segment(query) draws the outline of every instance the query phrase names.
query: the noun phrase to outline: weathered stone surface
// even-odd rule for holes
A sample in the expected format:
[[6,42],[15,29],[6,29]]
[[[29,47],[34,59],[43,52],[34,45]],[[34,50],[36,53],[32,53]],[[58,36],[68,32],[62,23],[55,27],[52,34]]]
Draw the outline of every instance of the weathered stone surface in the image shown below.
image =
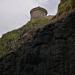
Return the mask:
[[31,16],[31,20],[32,19],[44,18],[44,16],[47,16],[47,12],[48,14],[47,10],[41,7],[35,7],[37,8],[33,8],[30,12]]
[[[11,42],[14,46],[16,46],[14,51],[14,47],[12,51],[11,48],[9,48],[11,52],[10,53],[5,55],[4,57],[0,58],[0,75],[75,75],[75,10],[71,10],[75,8],[74,3],[75,5],[75,1],[73,0],[60,0],[62,1],[61,5],[59,5],[59,11],[58,9],[59,14],[57,14],[56,22],[53,21],[53,22],[48,25],[47,25],[42,28],[42,27],[35,29],[29,30],[31,31],[26,32],[24,28],[23,27],[23,31],[19,34],[21,34],[19,39],[17,41],[13,42]],[[64,16],[61,14],[66,12],[66,9],[67,9],[72,12],[68,13],[70,14],[66,13],[68,14]],[[67,8],[68,4],[69,1],[72,2],[72,3],[69,4],[73,6],[71,7],[73,8]],[[9,44],[4,44],[6,45],[10,45],[7,47],[12,47],[9,40],[9,42],[6,40]],[[60,13],[63,17],[61,20],[60,17]],[[67,7],[66,5],[64,10],[64,8],[63,4],[67,5]],[[16,39],[14,38],[10,37],[12,38],[10,39]],[[3,48],[2,45],[0,49]],[[67,4],[64,3],[67,1],[67,3]],[[61,13],[59,12],[62,11]],[[13,35],[14,36],[17,34]],[[59,19],[58,17],[59,15]],[[42,22],[41,24],[43,24]],[[1,38],[0,40],[1,42]],[[18,35],[17,36],[18,38]]]
[[34,33],[30,42],[26,42],[24,35],[20,40],[19,38],[19,41],[18,46],[20,44],[21,46],[16,48],[17,51],[16,52],[12,52],[4,57],[0,59],[0,75],[75,75],[75,11],[73,12],[67,16],[62,20],[58,21],[55,23],[50,24],[43,28],[39,29]]

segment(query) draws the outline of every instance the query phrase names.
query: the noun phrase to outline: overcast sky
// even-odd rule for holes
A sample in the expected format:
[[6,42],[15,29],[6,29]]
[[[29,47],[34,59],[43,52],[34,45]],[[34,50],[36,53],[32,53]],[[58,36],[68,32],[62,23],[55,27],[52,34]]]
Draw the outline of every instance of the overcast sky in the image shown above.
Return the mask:
[[[59,0],[40,0],[42,1],[38,0],[0,0],[0,36],[2,36],[2,34],[3,34],[14,29],[16,29],[22,26],[27,23],[28,20],[29,22],[30,18],[30,10],[35,7],[39,6],[43,7],[47,9],[50,15],[55,15],[57,11],[58,3],[59,5]],[[40,2],[37,2],[38,1]]]

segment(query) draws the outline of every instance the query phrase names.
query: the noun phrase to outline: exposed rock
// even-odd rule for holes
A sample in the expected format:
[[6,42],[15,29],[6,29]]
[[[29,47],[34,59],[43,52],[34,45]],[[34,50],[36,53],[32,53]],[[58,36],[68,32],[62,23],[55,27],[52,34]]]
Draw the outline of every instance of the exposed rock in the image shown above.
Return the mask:
[[[52,20],[53,22],[50,21],[51,23],[49,24],[49,20],[44,19],[42,20],[34,20],[28,23],[27,24],[27,25],[15,31],[10,32],[4,35],[3,36],[0,40],[0,51],[0,55],[3,53],[3,57],[0,58],[0,75],[75,75],[75,9],[74,11],[75,5],[74,7],[75,1],[73,0],[61,0],[61,4],[59,6],[58,13]],[[63,15],[66,11],[66,15],[65,16]],[[63,17],[62,19],[60,18]],[[70,14],[69,12],[70,10]],[[4,51],[2,52],[1,51]]]
[[41,28],[48,24],[49,24],[49,19],[45,18],[40,18],[42,19],[37,19],[29,21],[27,24],[20,28],[16,30],[14,30],[3,35],[1,39],[0,37],[0,57],[1,57],[9,53],[10,52],[15,51],[16,47],[16,43],[17,44],[19,39],[20,39],[22,35],[24,35],[28,34],[27,38],[29,35],[30,35],[31,37],[32,33],[30,34],[30,32],[32,32],[30,31],[35,32],[35,30],[38,30],[36,29]]
[[58,21],[55,23],[50,24],[43,28],[39,29],[35,32],[36,33],[32,35],[32,38],[30,42],[26,42],[24,36],[19,39],[20,40],[20,44],[19,42],[18,45],[21,44],[21,46],[16,48],[17,50],[16,52],[12,52],[4,57],[0,59],[0,75],[75,75],[75,11],[74,11],[62,20]]
[[[31,29],[34,34],[36,32],[33,32],[33,30],[37,29],[40,28],[41,28],[50,23],[53,23],[57,21],[61,21],[59,20],[65,17],[63,16],[65,16],[69,13],[69,11],[72,12],[74,10],[75,6],[74,3],[75,5],[75,1],[73,0],[61,0],[61,3],[59,5],[58,12],[56,16],[53,16],[49,15],[51,16],[47,16],[44,18],[38,19],[30,21],[25,25],[19,29],[9,32],[3,35],[1,39],[0,37],[0,57],[1,57],[10,52],[13,50],[15,50],[16,44],[19,39],[20,39],[22,34],[26,34],[25,35],[29,33],[30,30],[31,32]],[[68,13],[67,13],[65,12],[68,12]],[[66,15],[65,14],[66,13],[67,14]]]
[[67,17],[67,14],[69,14],[73,11],[75,11],[75,0],[61,0],[59,6],[58,7],[58,11],[56,15],[50,19],[50,23],[51,23],[62,20],[66,15]]

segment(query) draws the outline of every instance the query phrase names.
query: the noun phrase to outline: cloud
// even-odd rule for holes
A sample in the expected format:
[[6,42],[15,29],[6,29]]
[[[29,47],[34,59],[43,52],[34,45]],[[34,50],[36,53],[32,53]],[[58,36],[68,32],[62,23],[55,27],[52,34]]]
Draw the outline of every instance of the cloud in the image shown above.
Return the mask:
[[26,23],[27,23],[27,22],[30,18],[30,10],[33,8],[38,6],[38,5],[43,7],[47,9],[49,13],[50,14],[54,14],[52,15],[56,14],[57,8],[59,1],[60,0],[46,0],[48,1],[44,0],[43,2],[39,2],[39,3],[34,0],[0,0],[0,36],[5,33],[12,30],[20,27]]

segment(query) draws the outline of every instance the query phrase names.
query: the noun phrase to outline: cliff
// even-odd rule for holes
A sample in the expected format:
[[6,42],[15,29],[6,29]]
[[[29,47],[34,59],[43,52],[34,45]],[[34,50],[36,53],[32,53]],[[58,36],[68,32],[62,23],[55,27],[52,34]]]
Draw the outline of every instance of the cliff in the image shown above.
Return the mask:
[[19,40],[18,45],[21,45],[17,47],[15,52],[12,52],[0,59],[0,74],[3,75],[74,75],[75,73],[75,24],[74,26],[75,22],[75,12],[73,12],[66,17],[64,17],[64,19],[52,24],[50,24],[46,26],[43,28],[37,30],[33,35],[32,39],[28,38],[26,43],[26,37],[22,36]]
[[75,9],[75,0],[61,0],[61,1],[58,7],[58,11],[57,15],[61,15],[66,14],[70,12]]
[[[3,36],[0,40],[1,41],[1,45],[4,53],[3,57],[1,57],[0,62],[0,74],[3,75],[74,75],[75,73],[75,10],[73,10],[74,8],[73,9],[69,9],[70,13],[66,12],[68,13],[61,19],[56,19],[58,20],[51,23],[50,24],[48,20],[41,21],[39,20],[33,21],[36,23],[30,22],[26,25],[19,29],[8,33],[4,35]],[[72,0],[67,0],[67,2],[68,4],[68,1],[74,1]],[[65,0],[61,0],[64,2],[66,2]],[[8,48],[7,51],[4,49]],[[58,8],[58,12],[60,12],[59,10]],[[64,9],[64,11],[63,14],[65,11]],[[61,4],[63,4],[62,2]],[[9,35],[9,39],[8,37]],[[4,45],[5,43],[5,47]],[[61,14],[62,16],[62,13]],[[60,18],[60,15],[59,16]]]

